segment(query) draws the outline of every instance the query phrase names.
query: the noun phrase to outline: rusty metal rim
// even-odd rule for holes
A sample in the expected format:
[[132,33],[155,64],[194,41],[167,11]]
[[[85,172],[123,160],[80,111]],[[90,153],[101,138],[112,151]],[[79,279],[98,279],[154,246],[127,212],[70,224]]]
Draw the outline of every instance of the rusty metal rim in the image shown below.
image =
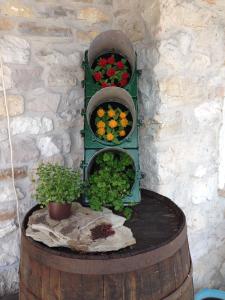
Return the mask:
[[[184,292],[185,291],[189,288],[193,281],[192,277],[193,271],[192,263],[191,263],[189,272],[183,283],[172,293],[168,296],[162,299],[163,300],[172,300],[181,299],[182,296]],[[194,296],[194,291],[193,293],[193,298]]]
[[40,263],[59,270],[76,274],[110,274],[130,272],[133,271],[151,266],[164,260],[176,253],[183,245],[187,238],[186,231],[186,225],[181,233],[181,234],[172,241],[167,244],[156,249],[139,254],[131,256],[117,258],[107,259],[101,259],[101,256],[98,260],[88,259],[84,259],[72,258],[54,254],[52,254],[50,250],[44,247],[40,244],[27,237],[23,233],[22,240],[22,255],[28,255]]

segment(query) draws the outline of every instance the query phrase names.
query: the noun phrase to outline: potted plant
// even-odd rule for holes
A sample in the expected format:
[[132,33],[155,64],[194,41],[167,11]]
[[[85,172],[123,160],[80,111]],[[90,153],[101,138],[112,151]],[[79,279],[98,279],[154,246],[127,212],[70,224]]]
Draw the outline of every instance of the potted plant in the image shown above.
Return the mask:
[[92,74],[95,81],[95,82],[103,88],[111,86],[125,87],[129,82],[131,75],[131,67],[127,59],[121,55],[116,53],[117,54],[106,53],[97,58],[94,62],[92,66]]
[[81,188],[82,184],[81,177],[79,172],[66,167],[55,164],[48,163],[46,164],[41,164],[37,169],[37,175],[38,175],[36,192],[35,197],[42,207],[48,206],[49,215],[52,219],[59,220],[64,219],[69,217],[71,213],[71,204],[79,198],[81,192]]
[[92,209],[97,211],[102,210],[103,207],[108,207],[112,208],[117,212],[122,212],[126,218],[130,218],[132,213],[131,208],[125,207],[123,202],[123,198],[129,195],[131,191],[134,182],[135,176],[135,172],[132,159],[127,153],[120,151],[111,151],[107,150],[109,151],[102,152],[96,156],[94,164],[93,163],[94,168],[91,173],[88,179],[88,186],[87,193],[89,204]]

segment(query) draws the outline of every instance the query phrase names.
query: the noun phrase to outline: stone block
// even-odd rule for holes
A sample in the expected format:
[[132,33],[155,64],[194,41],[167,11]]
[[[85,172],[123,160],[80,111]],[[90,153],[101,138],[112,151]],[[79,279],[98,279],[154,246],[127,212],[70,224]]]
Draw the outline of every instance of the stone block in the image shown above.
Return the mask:
[[29,62],[30,58],[30,47],[29,43],[25,40],[14,36],[10,36],[8,35],[3,37],[0,41],[0,50],[3,60],[6,63],[21,64],[26,64]]
[[180,102],[185,101],[190,101],[190,99],[197,98],[197,99],[205,96],[205,91],[203,88],[202,83],[197,81],[191,77],[183,76],[177,75],[179,76],[173,76],[166,78],[163,79],[159,81],[160,95],[161,93],[162,98],[167,96],[177,98],[177,100],[180,99]]
[[45,25],[39,25],[38,23],[32,22],[22,22],[24,23],[20,23],[18,27],[19,31],[24,35],[40,36],[49,37],[70,37],[72,36],[72,32],[71,28],[67,27],[61,27],[52,25],[48,25],[44,26]]
[[222,117],[222,104],[219,102],[215,101],[211,101],[202,104],[195,108],[194,113],[197,120],[203,125],[205,124],[205,125],[209,126],[209,124],[212,124],[219,121]]
[[39,66],[32,65],[32,66],[25,68],[17,68],[13,70],[12,78],[13,78],[16,89],[23,90],[27,91],[32,89],[39,88],[42,84],[43,86],[43,82],[41,78],[43,70],[43,68]]
[[33,135],[39,134],[43,134],[45,133],[53,130],[53,122],[51,119],[44,117],[43,118],[39,117],[33,117],[35,118],[29,117],[15,117],[11,122],[10,126],[12,131],[13,136],[14,135],[27,133],[28,134],[35,134]]
[[4,129],[0,129],[0,142],[5,141],[7,138],[8,140],[8,132],[7,128],[2,128]]
[[31,6],[28,6],[24,4],[19,0],[8,0],[5,2],[0,4],[0,14],[5,16],[22,17],[26,18],[30,18],[34,17],[34,14],[32,9]]
[[40,149],[42,157],[50,157],[60,153],[61,152],[67,154],[70,152],[71,146],[71,140],[69,134],[65,132],[61,133],[63,134],[58,135],[48,136],[40,138],[38,142],[38,148]]
[[93,0],[72,0],[72,2],[78,3],[76,2],[80,3],[78,2],[83,3],[93,3]]
[[213,23],[213,19],[216,15],[215,11],[211,10],[201,7],[196,6],[195,2],[183,2],[178,4],[175,0],[168,3],[168,4],[165,10],[161,14],[161,20],[160,25],[163,32],[168,30],[168,28],[172,28],[177,27],[184,26],[192,28],[195,30],[208,26]]
[[[4,79],[5,87],[6,90],[11,89],[13,86],[12,73],[10,69],[8,69],[10,68],[4,65],[3,68]],[[0,75],[0,91],[3,91],[2,78]],[[2,73],[1,66],[0,68],[0,74]]]
[[45,65],[53,66],[56,65],[62,65],[70,67],[71,66],[80,66],[82,61],[81,57],[81,53],[79,52],[65,53],[65,54],[60,51],[54,50],[41,49],[36,55],[39,61]]
[[0,223],[6,221],[14,219],[16,217],[16,213],[13,209],[13,211],[0,212]]
[[16,216],[15,212],[11,213],[13,214],[12,218],[6,219],[7,220],[2,220],[0,224],[0,239],[8,235],[16,230],[17,228],[14,222],[15,221],[11,219],[13,218],[14,220]]
[[[15,167],[14,170],[14,175],[16,179],[19,179],[27,177],[27,167]],[[11,168],[7,168],[5,169],[0,169],[0,181],[5,180],[7,180],[11,178],[12,176],[12,172]]]
[[131,15],[130,13],[125,15],[120,16],[116,19],[115,26],[116,29],[120,29],[123,28],[124,33],[127,35],[132,42],[135,42],[143,40],[145,35],[145,29],[144,22],[142,18],[136,14],[137,15]]
[[41,157],[39,160],[39,164],[42,163],[46,164],[47,163],[53,164],[64,165],[64,157],[63,155],[59,153],[60,154],[56,154],[48,157]]
[[92,7],[84,7],[86,8],[82,8],[78,13],[77,17],[79,20],[83,20],[89,23],[93,23],[92,24],[96,23],[109,22],[111,18],[111,16],[106,12],[102,10]]
[[[39,152],[34,141],[35,140],[33,140],[29,138],[23,138],[15,137],[12,141],[13,151],[13,155],[14,163],[19,164],[37,160],[39,156]],[[1,143],[1,163],[6,165],[10,163],[10,152],[9,145],[8,141]]]
[[60,151],[59,149],[54,142],[53,142],[51,137],[43,137],[39,139],[38,144],[38,148],[40,149],[41,153],[42,156],[46,157],[50,157],[56,154],[60,153]]
[[[0,203],[2,204],[8,202],[6,203],[14,202],[15,200],[15,194],[12,183],[13,182],[9,181],[0,184]],[[24,198],[24,195],[22,191],[19,187],[16,188],[17,194],[17,195],[20,200]]]
[[0,30],[3,31],[9,31],[13,30],[13,29],[15,26],[15,21],[14,23],[11,19],[7,18],[2,18],[1,16],[0,23]]
[[19,260],[18,263],[10,267],[6,268],[0,274],[0,296],[4,296],[10,294],[17,293],[19,288],[19,281],[18,274],[19,264]]
[[50,69],[50,70],[47,81],[48,86],[53,87],[71,87],[76,85],[76,69],[73,67],[59,66],[55,66]]
[[61,96],[60,94],[50,93],[45,90],[46,89],[40,88],[38,88],[33,90],[28,94],[27,99],[26,109],[29,111],[40,112],[56,112],[58,108],[60,102]]
[[61,18],[76,18],[76,9],[73,9],[65,4],[66,5],[60,5],[60,2],[58,6],[56,2],[56,5],[52,6],[52,5],[41,7],[40,5],[38,8],[38,13],[41,17],[54,18],[54,19]]
[[52,140],[53,140],[54,144],[55,143],[62,153],[66,154],[70,153],[71,149],[71,139],[69,133],[65,132],[61,133],[63,134],[53,136]]
[[92,31],[87,31],[77,30],[76,33],[76,38],[80,43],[84,44],[88,44],[100,33],[99,31],[95,31],[91,30]]
[[[18,115],[23,114],[24,110],[24,100],[22,96],[18,95],[7,95],[7,99],[9,114],[10,116],[14,116]],[[3,96],[0,96],[0,117],[6,117],[5,103],[4,98]]]

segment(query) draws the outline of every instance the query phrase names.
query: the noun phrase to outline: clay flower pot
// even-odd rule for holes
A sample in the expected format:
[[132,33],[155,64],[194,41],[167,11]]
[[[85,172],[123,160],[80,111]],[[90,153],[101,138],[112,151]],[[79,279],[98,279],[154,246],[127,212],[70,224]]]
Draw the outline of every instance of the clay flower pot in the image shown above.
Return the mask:
[[71,203],[68,204],[68,203],[63,204],[59,203],[52,202],[48,204],[48,209],[50,218],[60,221],[60,220],[65,219],[69,217],[70,217],[71,213]]

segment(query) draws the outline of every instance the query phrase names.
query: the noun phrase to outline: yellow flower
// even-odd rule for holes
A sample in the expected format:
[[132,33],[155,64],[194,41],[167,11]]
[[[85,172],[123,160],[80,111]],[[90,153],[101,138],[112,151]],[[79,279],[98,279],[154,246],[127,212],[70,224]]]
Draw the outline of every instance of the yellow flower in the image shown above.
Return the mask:
[[120,130],[119,133],[120,137],[124,137],[126,134],[125,130]]
[[128,123],[128,121],[125,117],[124,119],[121,119],[120,123],[122,127],[125,127],[123,128],[127,127]]
[[101,128],[98,128],[97,133],[99,136],[103,136],[105,133],[105,129],[103,127],[99,127]]
[[113,141],[114,137],[115,136],[111,133],[108,133],[106,137],[108,141]]
[[105,127],[105,123],[102,121],[98,121],[97,124],[97,128],[104,128]]
[[125,112],[121,112],[120,114],[120,118],[123,119],[127,118],[126,117],[126,113]]
[[110,128],[114,128],[117,127],[118,124],[116,120],[113,119],[109,121],[108,124]]
[[105,114],[105,112],[103,108],[99,108],[97,111],[98,118],[99,116],[100,118],[104,116]]
[[115,110],[111,109],[109,109],[108,112],[108,116],[111,118],[113,118],[115,115],[116,114]]

